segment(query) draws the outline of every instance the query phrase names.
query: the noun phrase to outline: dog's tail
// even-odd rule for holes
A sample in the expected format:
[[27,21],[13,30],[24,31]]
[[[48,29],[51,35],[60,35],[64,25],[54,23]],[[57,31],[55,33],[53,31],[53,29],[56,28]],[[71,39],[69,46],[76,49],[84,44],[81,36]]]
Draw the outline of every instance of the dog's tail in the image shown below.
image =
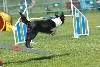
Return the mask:
[[26,17],[25,18],[25,14],[24,16],[20,11],[19,13],[21,17],[22,22],[26,24],[26,25],[31,21],[28,21]]

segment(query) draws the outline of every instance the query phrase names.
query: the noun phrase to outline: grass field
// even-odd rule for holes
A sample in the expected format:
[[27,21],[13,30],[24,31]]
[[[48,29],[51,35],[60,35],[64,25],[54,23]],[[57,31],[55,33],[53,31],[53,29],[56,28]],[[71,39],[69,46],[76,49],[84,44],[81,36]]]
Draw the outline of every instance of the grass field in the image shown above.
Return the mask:
[[[34,45],[32,44],[31,43],[32,47],[42,50],[52,51],[54,53],[52,54],[43,55],[41,54],[37,54],[29,53],[18,51],[4,49],[0,49],[0,58],[3,59],[4,63],[3,67],[100,67],[100,28],[96,28],[97,25],[100,25],[100,12],[94,11],[95,12],[90,12],[83,14],[88,18],[89,22],[90,32],[90,36],[83,36],[77,39],[72,38],[73,31],[72,30],[72,26],[71,17],[66,17],[65,24],[60,27],[57,31],[57,34],[53,36],[47,35],[48,34],[43,34],[39,33],[37,37],[34,40],[37,44]],[[8,32],[4,31],[2,32],[0,32],[0,44],[5,44],[14,45],[14,42],[13,35],[12,31]],[[14,22],[18,19],[15,19],[19,17],[14,16],[13,18],[12,16],[13,21],[13,26],[14,24]],[[21,44],[19,45],[25,47],[24,44]]]

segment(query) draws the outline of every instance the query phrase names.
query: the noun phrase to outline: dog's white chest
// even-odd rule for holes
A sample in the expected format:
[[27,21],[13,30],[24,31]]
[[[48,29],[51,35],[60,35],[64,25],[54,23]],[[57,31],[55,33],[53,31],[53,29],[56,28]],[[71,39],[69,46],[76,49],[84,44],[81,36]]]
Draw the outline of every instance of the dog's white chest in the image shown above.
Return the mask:
[[53,18],[55,19],[51,19],[54,23],[55,21],[56,27],[51,30],[51,31],[55,31],[60,25],[61,27],[62,21],[59,19],[61,18]]
[[62,24],[62,20],[61,22],[60,18],[53,18],[55,19],[51,19],[54,23],[55,21],[56,27],[57,27],[61,25]]

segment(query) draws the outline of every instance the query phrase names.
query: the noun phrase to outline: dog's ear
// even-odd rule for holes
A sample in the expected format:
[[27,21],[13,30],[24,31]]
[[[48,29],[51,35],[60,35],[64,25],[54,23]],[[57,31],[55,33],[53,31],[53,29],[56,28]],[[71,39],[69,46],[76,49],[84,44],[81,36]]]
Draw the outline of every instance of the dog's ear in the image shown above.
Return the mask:
[[55,16],[57,19],[59,17],[56,13]]
[[65,17],[63,11],[60,16],[60,19],[64,19]]
[[61,21],[64,23],[65,17],[63,11],[60,16]]
[[64,13],[62,12],[60,16],[60,17],[64,17]]

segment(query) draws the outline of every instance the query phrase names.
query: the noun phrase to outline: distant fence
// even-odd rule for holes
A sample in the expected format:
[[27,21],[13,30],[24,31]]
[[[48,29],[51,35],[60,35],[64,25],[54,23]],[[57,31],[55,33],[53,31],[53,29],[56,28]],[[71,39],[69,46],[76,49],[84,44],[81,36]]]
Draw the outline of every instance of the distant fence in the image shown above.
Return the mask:
[[[70,8],[70,2],[67,2],[70,0],[35,0],[36,2],[34,6],[33,5],[32,9],[30,13],[46,13],[44,14],[59,12],[63,11],[64,12],[65,10],[65,13],[69,13],[70,11],[69,6]],[[19,14],[18,13],[18,8],[19,10],[21,5],[20,4],[22,0],[0,0],[0,11],[6,12],[10,14],[11,15]],[[81,9],[80,2],[79,2],[75,0],[73,0],[73,4],[78,8]],[[86,0],[86,4],[87,3],[91,5],[92,6],[96,4],[96,2],[92,4],[89,3],[93,3],[91,1],[93,0]],[[92,9],[96,8],[97,7],[92,7]],[[29,3],[28,5],[30,5]]]
[[[36,2],[31,11],[31,13],[50,13],[61,12],[62,11],[62,7],[64,7],[63,11],[64,10],[68,9],[66,7],[66,2],[68,1],[64,0],[65,1],[59,0],[36,0]],[[0,0],[0,11],[3,11],[8,13],[12,15],[17,14],[18,14],[18,9],[20,9],[20,5],[21,6],[24,4],[20,4],[22,0]],[[29,3],[28,5],[30,5]]]

